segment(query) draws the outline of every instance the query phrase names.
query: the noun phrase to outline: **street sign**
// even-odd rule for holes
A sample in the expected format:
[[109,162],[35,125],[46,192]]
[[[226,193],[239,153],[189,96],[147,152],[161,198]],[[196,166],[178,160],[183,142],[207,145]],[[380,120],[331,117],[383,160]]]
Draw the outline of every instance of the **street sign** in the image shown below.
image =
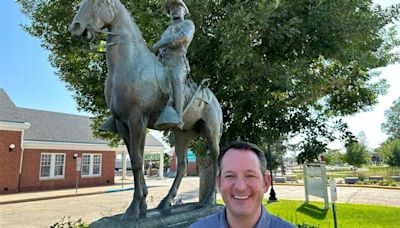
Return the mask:
[[331,202],[334,203],[337,201],[337,194],[336,183],[335,179],[331,179],[330,182],[330,188],[331,198]]
[[81,157],[77,157],[76,160],[76,171],[81,171]]

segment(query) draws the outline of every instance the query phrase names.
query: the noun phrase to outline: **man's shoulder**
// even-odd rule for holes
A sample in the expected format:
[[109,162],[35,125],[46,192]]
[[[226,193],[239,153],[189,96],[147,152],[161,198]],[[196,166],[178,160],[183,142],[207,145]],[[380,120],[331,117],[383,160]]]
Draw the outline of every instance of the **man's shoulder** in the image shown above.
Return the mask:
[[208,216],[201,219],[189,226],[189,228],[196,228],[213,227],[218,227],[220,223],[220,216],[221,212],[219,212]]
[[291,228],[298,227],[294,225],[274,215],[269,214],[268,216],[270,219],[271,223],[271,227],[282,228]]

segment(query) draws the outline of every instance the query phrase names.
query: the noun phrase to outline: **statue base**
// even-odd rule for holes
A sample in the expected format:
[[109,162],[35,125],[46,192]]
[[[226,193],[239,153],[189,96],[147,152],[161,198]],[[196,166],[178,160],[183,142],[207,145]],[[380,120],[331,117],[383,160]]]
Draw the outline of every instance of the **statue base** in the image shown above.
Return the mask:
[[206,205],[198,203],[190,203],[186,204],[173,206],[171,208],[162,210],[158,209],[152,209],[147,211],[145,215],[134,221],[126,220],[122,218],[123,214],[107,217],[102,218],[90,224],[88,228],[107,228],[111,227],[116,228],[140,228],[144,227],[149,228],[158,228],[162,227],[177,228],[183,228],[188,227],[199,219],[206,216],[216,213],[224,209],[224,207],[220,205]]

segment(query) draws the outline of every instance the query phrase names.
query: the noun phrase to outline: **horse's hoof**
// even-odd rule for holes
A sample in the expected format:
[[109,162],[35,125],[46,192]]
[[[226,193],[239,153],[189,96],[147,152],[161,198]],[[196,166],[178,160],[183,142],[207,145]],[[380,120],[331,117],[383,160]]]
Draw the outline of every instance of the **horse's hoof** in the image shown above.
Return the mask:
[[157,209],[161,210],[168,209],[172,206],[164,204],[163,205],[159,205],[158,204]]
[[160,210],[164,209],[167,209],[171,207],[171,204],[166,202],[165,200],[162,200],[158,206],[157,205],[157,209],[162,209]]
[[132,208],[128,208],[122,217],[123,220],[132,221],[133,221],[137,220],[140,216],[140,211],[138,209]]
[[146,213],[147,209],[147,203],[146,205],[145,201],[142,201],[140,204],[140,208],[139,206],[140,210],[140,215],[144,215]]
[[207,197],[203,199],[200,203],[203,204],[208,205],[212,205],[216,203],[216,201],[215,197],[211,196],[212,197]]

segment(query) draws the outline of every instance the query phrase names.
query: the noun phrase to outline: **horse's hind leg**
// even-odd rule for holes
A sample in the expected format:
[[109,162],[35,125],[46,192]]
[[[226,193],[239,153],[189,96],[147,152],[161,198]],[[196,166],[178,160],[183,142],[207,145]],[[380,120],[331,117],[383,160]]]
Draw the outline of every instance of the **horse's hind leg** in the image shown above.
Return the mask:
[[163,199],[160,203],[157,208],[162,209],[168,208],[171,206],[171,202],[174,198],[176,195],[181,182],[183,177],[186,172],[187,167],[186,160],[187,156],[188,144],[190,141],[194,136],[194,135],[188,132],[183,132],[179,130],[175,130],[174,132],[175,142],[175,151],[177,158],[177,173],[172,186],[171,187],[168,193]]

